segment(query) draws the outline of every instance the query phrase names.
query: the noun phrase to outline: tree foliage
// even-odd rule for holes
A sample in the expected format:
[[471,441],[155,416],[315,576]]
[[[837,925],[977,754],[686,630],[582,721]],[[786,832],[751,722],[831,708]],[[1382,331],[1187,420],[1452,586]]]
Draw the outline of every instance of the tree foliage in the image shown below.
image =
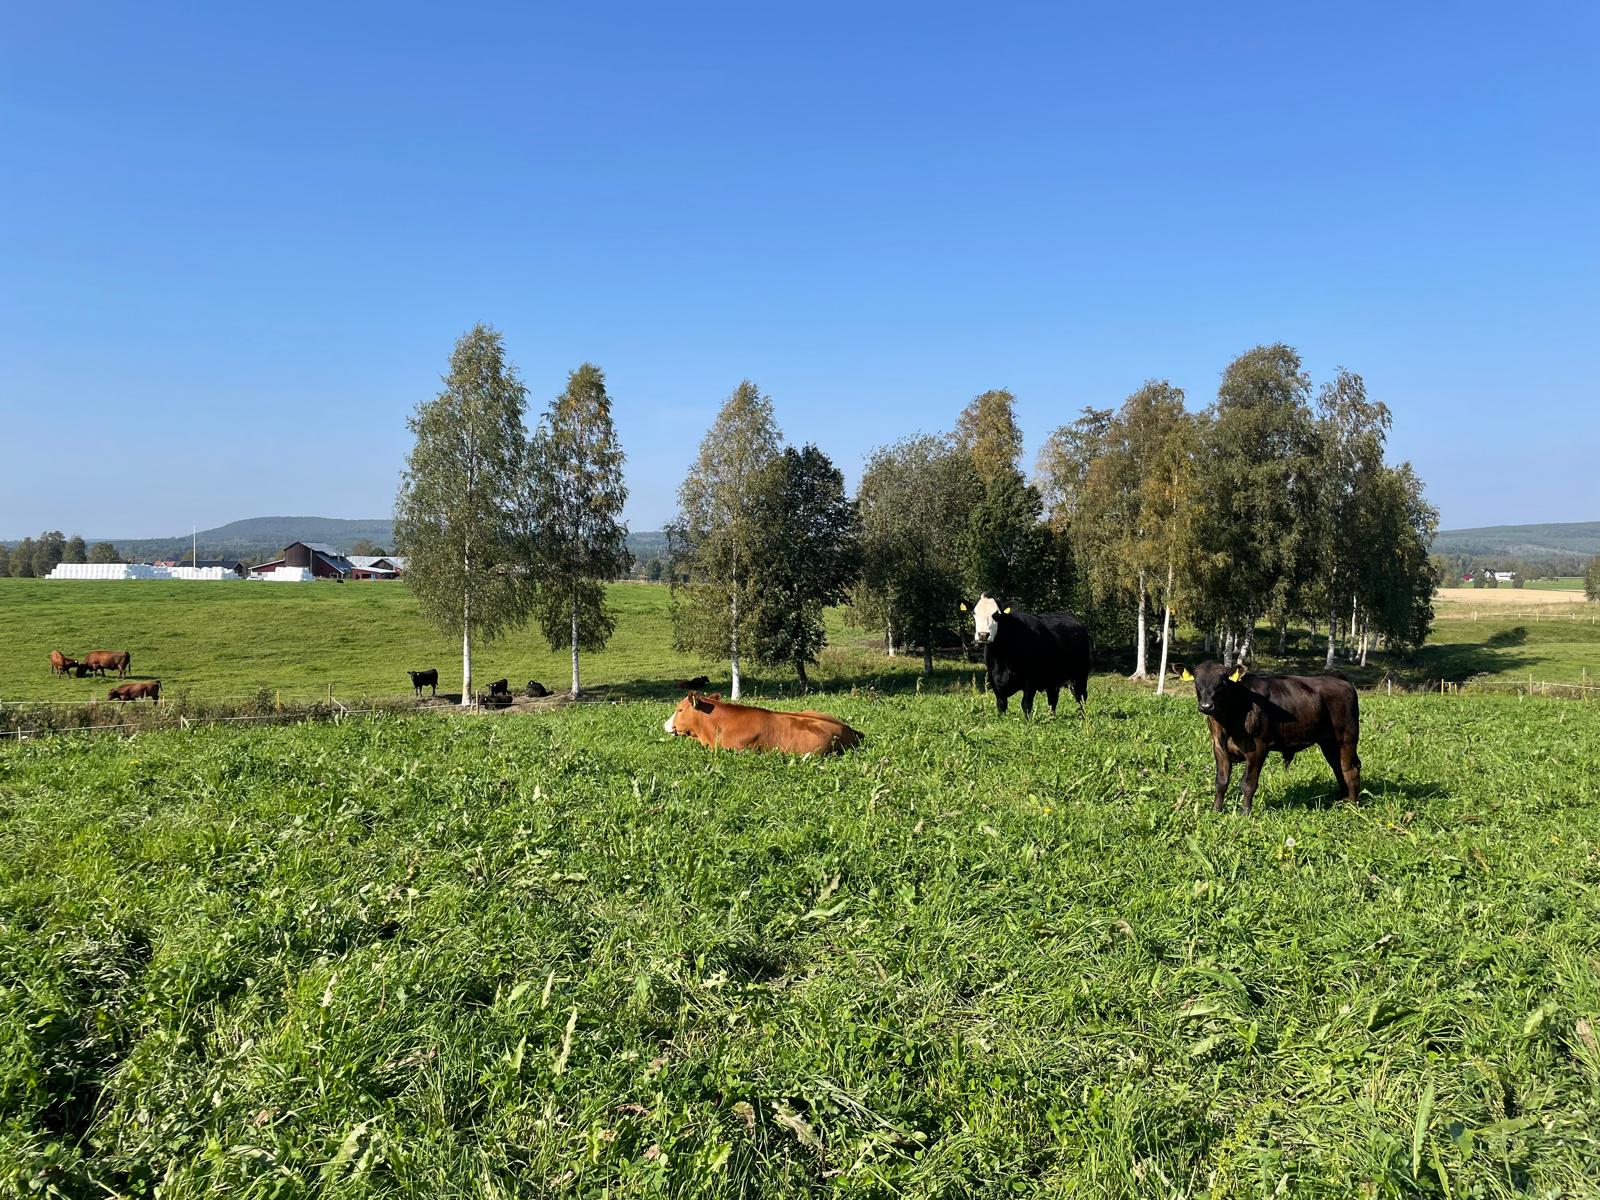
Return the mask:
[[565,390],[553,400],[534,438],[525,510],[530,514],[537,589],[534,616],[552,650],[568,644],[572,655],[572,696],[580,693],[579,652],[604,648],[615,627],[615,616],[606,602],[605,582],[626,574],[633,561],[626,547],[627,528],[620,517],[628,495],[623,476],[624,455],[615,431],[604,374],[596,365],[585,363],[570,373]]
[[1586,598],[1591,602],[1600,601],[1600,555],[1596,555],[1588,562],[1584,575],[1584,587]]
[[923,648],[925,673],[931,673],[933,648],[942,635],[951,634],[966,583],[969,518],[984,489],[971,456],[946,438],[920,435],[876,451],[869,461],[857,492],[863,535],[863,568],[860,595],[869,620],[881,623],[892,646],[900,640]]
[[757,537],[750,556],[751,578],[758,581],[752,615],[752,658],[761,663],[793,666],[801,686],[808,686],[806,666],[815,662],[826,641],[823,618],[826,607],[843,602],[859,571],[861,550],[858,511],[846,491],[843,476],[824,453],[810,443],[799,450],[789,447],[769,462],[755,483]]
[[117,563],[122,561],[118,551],[112,543],[102,541],[93,544],[88,549],[86,558],[88,563],[108,564]]
[[970,456],[980,481],[988,486],[1007,473],[1017,473],[1023,446],[1022,432],[1015,418],[1015,398],[1009,390],[997,389],[984,392],[972,400],[959,416],[953,438],[956,449]]
[[527,495],[528,443],[524,420],[526,390],[505,356],[502,335],[481,323],[458,339],[437,398],[421,403],[407,423],[415,437],[396,500],[393,523],[397,544],[410,563],[404,578],[429,622],[463,640],[463,704],[471,703],[471,648],[474,637],[488,641],[525,624],[535,596],[520,505]]
[[674,577],[672,611],[675,644],[679,650],[729,656],[731,670],[730,693],[736,699],[741,693],[741,650],[750,646],[759,580],[754,577],[752,558],[760,536],[757,482],[782,447],[770,397],[763,396],[754,383],[746,379],[728,397],[701,443],[699,451],[679,490],[679,514],[668,530]]

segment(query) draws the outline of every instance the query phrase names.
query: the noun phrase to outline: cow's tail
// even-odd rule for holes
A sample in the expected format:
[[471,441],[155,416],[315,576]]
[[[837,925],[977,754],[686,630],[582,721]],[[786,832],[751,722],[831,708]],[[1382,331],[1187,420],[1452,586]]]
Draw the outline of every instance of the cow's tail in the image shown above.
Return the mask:
[[123,650],[122,676],[124,679],[131,670],[131,651]]

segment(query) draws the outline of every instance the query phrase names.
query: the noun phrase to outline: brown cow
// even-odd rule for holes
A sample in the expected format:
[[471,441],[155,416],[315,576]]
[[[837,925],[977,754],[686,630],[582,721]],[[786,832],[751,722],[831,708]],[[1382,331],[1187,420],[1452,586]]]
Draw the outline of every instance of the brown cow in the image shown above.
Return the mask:
[[1245,763],[1245,776],[1240,789],[1242,811],[1249,816],[1263,763],[1270,751],[1279,751],[1287,768],[1297,753],[1313,746],[1320,748],[1348,800],[1358,804],[1361,789],[1359,741],[1359,704],[1354,686],[1342,676],[1271,676],[1244,673],[1242,666],[1230,672],[1222,664],[1208,661],[1195,668],[1192,676],[1198,708],[1208,719],[1216,765],[1214,809],[1221,812],[1234,763]]
[[131,701],[142,699],[148,699],[159,702],[160,680],[151,680],[122,684],[109,690],[108,700]]
[[52,649],[50,656],[52,673],[56,675],[64,675],[80,666],[74,659]]
[[119,678],[126,678],[131,665],[131,654],[127,651],[115,651],[98,650],[90,652],[85,656],[84,665],[102,677],[107,669],[117,669]]
[[792,754],[822,754],[850,749],[860,744],[864,736],[837,718],[816,711],[782,712],[723,701],[719,696],[689,692],[664,724],[665,731],[676,736],[692,736],[708,748],[780,750]]

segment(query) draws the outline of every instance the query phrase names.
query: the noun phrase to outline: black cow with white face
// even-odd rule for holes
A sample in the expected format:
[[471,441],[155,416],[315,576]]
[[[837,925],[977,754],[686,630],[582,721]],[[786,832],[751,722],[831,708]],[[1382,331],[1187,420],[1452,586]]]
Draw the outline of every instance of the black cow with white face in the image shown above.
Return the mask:
[[1360,796],[1359,707],[1355,687],[1342,676],[1274,676],[1245,673],[1241,666],[1230,671],[1220,663],[1207,662],[1182,675],[1194,682],[1197,707],[1208,718],[1216,767],[1214,809],[1221,812],[1234,763],[1245,763],[1245,776],[1240,789],[1242,811],[1249,816],[1263,763],[1270,752],[1279,751],[1287,768],[1297,752],[1315,746],[1321,749],[1345,796],[1354,804]]
[[[1032,614],[1013,609],[985,593],[972,608],[975,641],[983,646],[988,683],[995,694],[998,712],[1006,713],[1010,696],[1021,691],[1024,716],[1031,716],[1035,693],[1044,691],[1053,714],[1063,685],[1069,688],[1084,713],[1091,646],[1087,628],[1073,615],[1063,612]],[[970,611],[964,602],[961,611]]]

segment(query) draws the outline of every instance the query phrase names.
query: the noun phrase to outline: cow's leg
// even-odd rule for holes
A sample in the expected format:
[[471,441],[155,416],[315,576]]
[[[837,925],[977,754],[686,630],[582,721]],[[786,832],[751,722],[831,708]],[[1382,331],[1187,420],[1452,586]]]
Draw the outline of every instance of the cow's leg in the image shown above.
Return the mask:
[[1056,714],[1060,688],[1057,686],[1046,687],[1046,695],[1052,716]]
[[997,688],[995,688],[994,693],[998,714],[1003,715],[1007,712],[1009,701],[1009,694]]
[[1226,793],[1231,777],[1232,763],[1225,749],[1221,744],[1214,742],[1213,746],[1215,762],[1215,790],[1213,807],[1214,811],[1220,812],[1224,810]]
[[1031,717],[1032,713],[1035,694],[1035,690],[1031,688],[1024,688],[1022,695],[1022,709],[1025,717]]
[[1266,757],[1266,751],[1258,739],[1256,749],[1245,758],[1245,776],[1241,786],[1241,796],[1242,812],[1247,816],[1251,815],[1253,798],[1256,791],[1260,776]]
[[1341,769],[1339,774],[1346,787],[1349,800],[1353,804],[1359,804],[1361,788],[1360,761],[1355,744],[1345,744],[1340,747]]

